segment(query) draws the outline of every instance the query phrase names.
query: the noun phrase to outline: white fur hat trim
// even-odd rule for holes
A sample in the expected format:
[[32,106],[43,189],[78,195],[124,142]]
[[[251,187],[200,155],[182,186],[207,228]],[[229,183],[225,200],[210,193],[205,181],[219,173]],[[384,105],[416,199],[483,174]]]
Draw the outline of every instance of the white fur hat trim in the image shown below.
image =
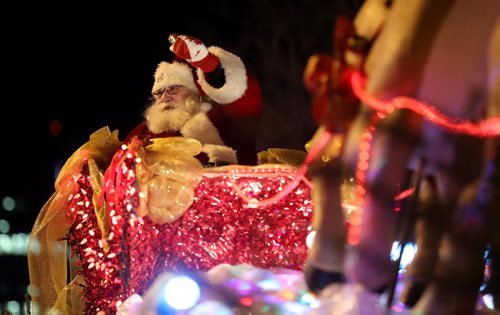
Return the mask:
[[194,82],[193,74],[191,68],[186,64],[178,62],[174,62],[170,63],[166,62],[161,62],[157,67],[154,77],[155,81],[152,89],[152,93],[155,94],[160,91],[170,86],[177,85],[181,85],[186,87],[189,89],[198,93],[198,90]]

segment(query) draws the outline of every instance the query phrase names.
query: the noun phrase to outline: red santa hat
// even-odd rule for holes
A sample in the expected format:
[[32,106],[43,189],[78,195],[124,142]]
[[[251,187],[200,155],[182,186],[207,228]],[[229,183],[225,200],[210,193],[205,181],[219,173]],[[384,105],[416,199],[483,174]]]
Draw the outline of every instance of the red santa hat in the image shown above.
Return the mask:
[[167,87],[175,85],[180,85],[184,86],[193,91],[199,94],[199,92],[194,80],[193,74],[191,68],[187,64],[180,62],[175,62],[170,63],[166,62],[161,62],[157,67],[154,77],[155,80],[153,85],[152,92],[154,95],[161,91]]
[[[230,104],[241,98],[247,90],[248,86],[246,69],[241,59],[235,55],[218,47],[212,46],[207,49],[211,54],[220,60],[220,66],[224,69],[225,83],[222,87],[215,88],[208,83],[205,77],[205,73],[200,69],[193,69],[186,63],[179,59],[174,59],[172,63],[165,62],[161,62],[158,66],[155,73],[155,80],[152,91],[155,94],[167,87],[173,85],[182,85],[196,92],[200,95],[205,95],[217,103],[225,105]],[[196,71],[196,76],[193,72]]]

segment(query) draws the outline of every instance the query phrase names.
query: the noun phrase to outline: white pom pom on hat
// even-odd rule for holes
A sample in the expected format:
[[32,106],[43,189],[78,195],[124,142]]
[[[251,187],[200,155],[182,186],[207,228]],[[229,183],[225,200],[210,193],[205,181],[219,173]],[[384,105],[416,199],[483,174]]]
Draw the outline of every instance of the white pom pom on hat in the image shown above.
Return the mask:
[[187,64],[180,62],[175,62],[170,63],[166,62],[162,62],[158,65],[154,75],[155,80],[153,86],[152,91],[153,95],[169,86],[176,85],[180,85],[184,86],[193,91],[197,93],[199,92],[195,84],[193,74],[191,68]]

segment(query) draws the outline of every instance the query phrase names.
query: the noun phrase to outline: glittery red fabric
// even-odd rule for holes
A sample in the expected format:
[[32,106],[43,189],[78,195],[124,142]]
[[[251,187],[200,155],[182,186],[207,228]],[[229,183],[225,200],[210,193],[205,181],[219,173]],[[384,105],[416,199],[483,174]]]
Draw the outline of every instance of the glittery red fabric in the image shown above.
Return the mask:
[[124,148],[114,156],[119,160],[111,164],[116,168],[112,185],[108,187],[107,201],[111,234],[102,240],[91,200],[92,192],[88,172],[85,168],[78,180],[82,193],[73,196],[68,212],[76,220],[69,234],[72,253],[77,255],[85,283],[84,296],[86,313],[96,313],[101,310],[112,314],[120,303],[134,293],[143,294],[158,274],[164,271],[197,270],[208,270],[221,263],[238,264],[247,263],[262,268],[285,267],[301,271],[307,255],[306,238],[311,229],[312,205],[309,186],[302,182],[289,194],[271,205],[264,207],[254,207],[247,205],[231,186],[236,184],[245,193],[258,200],[271,197],[294,179],[294,173],[284,167],[281,174],[277,169],[268,170],[255,168],[233,172],[208,173],[196,187],[194,202],[181,218],[170,224],[155,224],[147,217],[141,218],[135,213],[138,203],[138,190],[136,186],[134,166],[137,161],[134,153]]

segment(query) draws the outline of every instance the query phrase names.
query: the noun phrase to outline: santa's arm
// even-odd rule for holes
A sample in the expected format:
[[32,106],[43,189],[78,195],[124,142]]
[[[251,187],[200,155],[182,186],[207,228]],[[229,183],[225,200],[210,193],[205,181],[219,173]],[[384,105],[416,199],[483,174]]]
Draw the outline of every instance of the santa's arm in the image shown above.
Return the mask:
[[[205,95],[215,102],[224,106],[224,112],[231,116],[246,119],[260,117],[262,110],[262,97],[259,83],[255,76],[248,72],[243,62],[238,56],[219,47],[213,46],[207,48],[199,39],[183,35],[172,35],[169,39],[173,43],[170,48],[175,53],[178,58],[183,59],[190,63],[196,69],[197,79],[197,83]],[[253,120],[251,126],[257,124]]]
[[[177,58],[184,59],[197,69],[197,81],[204,93],[214,101],[220,104],[230,104],[250,95],[251,104],[245,103],[246,107],[251,107],[254,112],[260,113],[262,105],[260,94],[257,81],[250,78],[243,62],[239,57],[221,48],[213,46],[207,48],[203,42],[196,38],[184,35],[179,35],[173,34],[168,38],[172,44],[169,49],[175,53]],[[259,92],[257,98],[254,92]]]
[[209,56],[214,59],[218,60],[218,66],[209,71],[205,68],[197,67],[197,82],[205,94],[211,99],[217,103],[223,105],[227,113],[234,117],[242,116],[246,117],[251,116],[259,116],[262,111],[262,99],[260,86],[258,81],[255,76],[248,72],[243,62],[238,56],[219,47],[213,46],[208,48]]
[[187,61],[197,69],[197,85],[202,90],[203,94],[210,98],[214,106],[208,113],[213,123],[221,132],[221,136],[225,144],[238,150],[238,160],[242,163],[251,165],[256,163],[255,143],[259,128],[262,111],[262,98],[261,91],[257,78],[248,72],[242,60],[237,56],[221,48],[212,46],[208,48],[198,39],[182,35],[174,38],[174,42],[170,49],[175,53],[177,57]]

